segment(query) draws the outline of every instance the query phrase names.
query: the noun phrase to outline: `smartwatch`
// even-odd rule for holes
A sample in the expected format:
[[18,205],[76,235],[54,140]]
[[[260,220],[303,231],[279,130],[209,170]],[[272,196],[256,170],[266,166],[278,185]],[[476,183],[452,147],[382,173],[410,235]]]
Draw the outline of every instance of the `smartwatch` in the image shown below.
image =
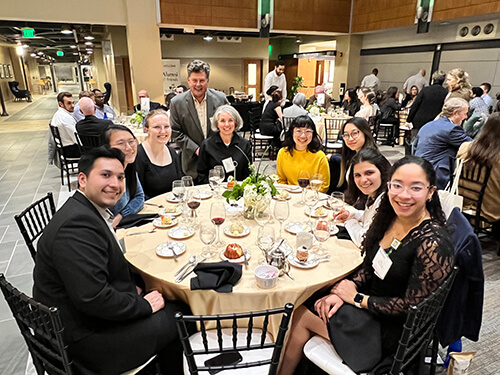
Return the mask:
[[357,293],[354,298],[354,305],[359,308],[362,308],[361,304],[363,300],[365,294]]

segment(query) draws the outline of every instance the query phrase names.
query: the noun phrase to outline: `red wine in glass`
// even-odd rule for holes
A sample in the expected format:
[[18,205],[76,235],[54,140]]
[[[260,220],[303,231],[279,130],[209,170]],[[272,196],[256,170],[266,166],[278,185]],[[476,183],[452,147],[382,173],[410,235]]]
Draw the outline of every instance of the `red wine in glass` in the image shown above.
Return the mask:
[[309,185],[310,180],[307,178],[299,178],[298,181],[299,186],[304,189],[305,188]]
[[187,204],[190,209],[194,210],[198,208],[199,208],[200,204],[200,202],[198,201],[189,201]]
[[224,223],[225,219],[225,218],[220,217],[216,217],[211,219],[212,223],[218,226],[219,226]]

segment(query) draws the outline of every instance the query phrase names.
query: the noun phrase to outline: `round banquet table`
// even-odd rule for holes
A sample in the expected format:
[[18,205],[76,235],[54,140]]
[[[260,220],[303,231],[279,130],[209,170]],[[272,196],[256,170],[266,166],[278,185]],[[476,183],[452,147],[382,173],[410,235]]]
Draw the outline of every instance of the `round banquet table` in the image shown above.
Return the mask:
[[[230,226],[232,218],[226,215],[226,221],[220,226],[220,235],[225,244],[238,243],[251,252],[248,269],[243,264],[241,280],[234,286],[232,293],[219,293],[212,290],[190,290],[190,279],[197,276],[194,272],[179,284],[175,282],[174,273],[187,262],[190,255],[199,255],[204,246],[199,237],[199,230],[190,238],[181,241],[187,245],[187,251],[177,258],[162,258],[156,254],[156,247],[161,243],[171,240],[168,236],[169,229],[159,229],[152,233],[129,234],[153,228],[152,222],[139,228],[136,227],[118,231],[117,236],[125,240],[127,260],[142,274],[147,290],[159,290],[166,299],[179,299],[189,304],[194,315],[200,315],[253,311],[281,307],[290,302],[297,306],[301,304],[316,291],[346,276],[362,263],[362,258],[359,249],[349,240],[340,240],[335,236],[330,237],[323,245],[330,256],[329,262],[321,262],[313,269],[301,269],[291,266],[290,273],[294,280],[292,280],[285,275],[279,278],[277,285],[271,289],[261,289],[256,285],[254,271],[263,255],[256,245],[258,225],[255,221],[238,217],[252,232],[244,238],[232,238],[225,235],[223,231],[225,226]],[[298,208],[293,204],[300,200],[300,194],[291,192],[289,219],[285,221],[283,227],[290,221],[304,221],[308,219],[304,212],[304,206]],[[202,201],[198,211],[198,222],[208,222],[211,203],[217,198],[213,197]],[[148,202],[168,206],[165,194],[149,200]],[[283,230],[283,236],[294,249],[295,247],[295,236]],[[270,322],[270,333],[275,334],[279,327],[279,321],[275,319]],[[155,206],[146,205],[141,213],[153,213],[159,211]],[[279,232],[279,224],[275,219],[266,225],[274,225],[277,237]],[[217,262],[221,261],[218,255],[205,261],[208,262]],[[201,190],[210,191],[209,186],[197,186]],[[274,208],[273,201],[270,209]],[[217,249],[218,253],[224,249]]]

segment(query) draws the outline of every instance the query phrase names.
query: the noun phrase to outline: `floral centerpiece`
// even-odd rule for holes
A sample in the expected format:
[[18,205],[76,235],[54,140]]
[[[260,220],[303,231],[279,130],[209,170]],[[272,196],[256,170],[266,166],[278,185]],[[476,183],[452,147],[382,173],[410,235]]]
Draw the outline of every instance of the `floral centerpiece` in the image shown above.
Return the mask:
[[137,126],[138,127],[142,126],[144,119],[146,115],[145,111],[141,110],[135,112],[131,119],[130,118],[130,123]]
[[[230,199],[237,200],[243,197],[244,201],[244,209],[243,214],[246,219],[254,219],[256,212],[261,212],[270,206],[271,198],[279,194],[274,184],[277,180],[277,176],[264,175],[267,167],[260,173],[261,161],[256,168],[247,158],[249,165],[250,175],[240,183],[236,182],[232,189],[225,191],[222,195],[229,203]],[[246,156],[246,154],[237,146],[236,147]]]
[[325,109],[317,104],[316,100],[315,102],[309,105],[306,109],[311,115],[315,116],[319,116],[323,113],[325,113]]

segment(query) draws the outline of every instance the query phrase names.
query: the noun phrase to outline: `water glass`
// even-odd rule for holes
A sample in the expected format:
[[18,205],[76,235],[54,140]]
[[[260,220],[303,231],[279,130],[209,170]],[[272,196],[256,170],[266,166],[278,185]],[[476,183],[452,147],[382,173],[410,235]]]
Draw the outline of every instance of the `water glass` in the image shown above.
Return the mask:
[[316,254],[321,256],[322,255],[326,254],[326,249],[323,248],[322,245],[323,242],[327,241],[330,236],[329,225],[327,220],[324,220],[320,219],[318,220],[317,220],[313,228],[313,232],[314,236],[319,243],[318,247],[316,249]]
[[279,221],[280,225],[280,238],[284,238],[282,236],[282,232],[283,222],[288,219],[290,211],[288,201],[285,201],[279,200],[275,202],[274,211],[274,213],[275,219]]
[[335,222],[335,219],[339,212],[343,209],[345,205],[344,198],[345,200],[344,193],[340,192],[333,192],[330,196],[328,200],[329,204],[330,207],[333,212],[333,222]]
[[210,223],[200,223],[200,230],[199,234],[200,236],[200,240],[206,245],[202,251],[202,256],[205,258],[210,258],[216,255],[216,253],[211,245],[212,245],[215,240],[216,236],[216,229],[214,225]]

